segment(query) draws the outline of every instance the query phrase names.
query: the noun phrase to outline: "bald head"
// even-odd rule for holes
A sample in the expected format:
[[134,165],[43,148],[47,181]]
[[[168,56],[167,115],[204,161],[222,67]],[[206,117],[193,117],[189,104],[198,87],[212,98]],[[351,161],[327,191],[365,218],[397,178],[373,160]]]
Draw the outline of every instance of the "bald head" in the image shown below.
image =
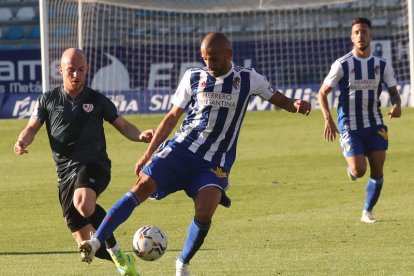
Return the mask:
[[87,62],[85,54],[82,50],[75,48],[69,48],[63,52],[60,63],[59,70],[63,78],[64,90],[72,96],[78,95],[83,89],[86,79],[86,75],[88,68]]
[[204,38],[202,42],[200,47],[201,55],[209,71],[213,76],[218,77],[222,76],[226,74],[231,70],[232,66],[231,60],[232,58],[232,50],[229,41],[225,35],[221,33],[208,33]]
[[215,32],[214,33],[210,33],[205,36],[201,44],[201,49],[207,49],[213,47],[218,47],[224,49],[229,49],[231,48],[230,43],[226,36],[224,34]]
[[62,65],[62,64],[75,59],[77,60],[84,61],[82,62],[86,63],[86,58],[85,54],[81,49],[75,48],[67,48],[63,53],[61,57],[61,67]]

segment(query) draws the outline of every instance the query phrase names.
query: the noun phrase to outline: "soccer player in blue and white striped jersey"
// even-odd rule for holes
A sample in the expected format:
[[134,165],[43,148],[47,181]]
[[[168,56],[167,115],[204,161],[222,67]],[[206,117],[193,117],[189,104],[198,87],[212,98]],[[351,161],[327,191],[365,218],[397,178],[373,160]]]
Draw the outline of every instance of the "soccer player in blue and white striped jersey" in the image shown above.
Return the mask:
[[[236,147],[240,129],[245,115],[250,97],[259,96],[273,104],[290,112],[308,115],[312,108],[308,102],[298,99],[291,99],[274,89],[264,76],[260,75],[253,69],[232,65],[232,50],[228,40],[222,33],[210,33],[203,40],[201,46],[201,55],[207,67],[201,68],[194,68],[187,71],[179,84],[173,99],[173,107],[166,115],[158,127],[148,148],[136,165],[136,172],[139,177],[137,183],[109,211],[106,218],[97,231],[95,237],[82,245],[80,250],[90,252],[91,257],[101,241],[105,241],[114,230],[129,217],[135,207],[141,204],[149,197],[160,199],[182,189],[194,202],[195,214],[188,230],[188,235],[181,253],[176,263],[176,275],[189,275],[188,264],[201,246],[209,230],[213,215],[219,204],[230,208],[230,201],[225,192],[229,186],[229,174],[236,157]],[[166,141],[186,109],[188,113],[181,126],[172,139]]]
[[[354,181],[364,175],[367,169],[367,156],[370,166],[370,175],[366,189],[366,197],[361,219],[362,222],[369,223],[375,222],[371,212],[379,198],[384,180],[383,175],[383,168],[388,147],[387,128],[384,124],[379,101],[383,83],[387,86],[392,106],[388,114],[392,118],[397,118],[401,116],[401,102],[392,65],[383,58],[372,55],[370,45],[372,39],[370,19],[359,17],[353,21],[351,31],[351,39],[354,46],[352,51],[334,62],[318,93],[318,98],[325,120],[324,137],[329,141],[334,141],[339,128],[341,146],[348,165],[347,172],[350,179]],[[327,96],[338,83],[340,92],[337,113],[338,129],[330,114]]]

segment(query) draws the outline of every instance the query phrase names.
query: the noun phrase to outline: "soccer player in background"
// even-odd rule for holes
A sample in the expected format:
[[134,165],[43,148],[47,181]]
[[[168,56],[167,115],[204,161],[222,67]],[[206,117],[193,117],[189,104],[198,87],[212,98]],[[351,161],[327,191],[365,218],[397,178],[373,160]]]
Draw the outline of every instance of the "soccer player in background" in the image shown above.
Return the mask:
[[[106,189],[110,181],[110,173],[111,163],[106,151],[106,143],[103,125],[103,120],[109,121],[122,135],[133,141],[147,143],[152,139],[153,131],[149,130],[142,132],[120,115],[112,102],[103,95],[85,86],[86,75],[88,70],[88,65],[84,52],[79,49],[69,48],[63,52],[59,68],[60,73],[63,78],[63,85],[44,93],[38,98],[36,107],[26,127],[20,134],[14,146],[14,152],[19,155],[27,153],[27,148],[33,141],[41,126],[45,123],[58,175],[59,198],[66,223],[77,243],[90,238],[90,232],[94,233],[107,213],[96,201],[97,197]],[[133,256],[123,252],[113,235],[109,235],[105,241],[107,250],[103,247],[97,251],[96,257],[113,261],[116,265],[119,272],[124,275],[138,275],[135,268],[135,260]]]
[[[106,240],[120,224],[127,220],[135,208],[149,198],[161,199],[176,191],[183,190],[194,202],[195,215],[188,228],[188,235],[181,253],[176,262],[176,275],[189,275],[188,264],[202,245],[210,227],[213,215],[219,204],[229,208],[231,203],[225,192],[229,186],[229,174],[236,157],[236,146],[241,125],[251,96],[259,96],[273,104],[290,112],[308,115],[312,106],[306,101],[288,98],[278,91],[273,89],[270,83],[253,69],[232,65],[232,49],[227,37],[220,33],[208,33],[201,43],[201,55],[207,67],[189,69],[183,77],[172,100],[173,106],[160,123],[146,151],[136,164],[136,173],[139,177],[135,185],[112,206],[103,222],[92,239],[81,243],[80,250],[84,256],[84,261],[91,261],[102,242]],[[172,139],[166,141],[187,108],[188,113],[181,126]]]
[[[318,99],[325,120],[324,137],[329,141],[335,140],[339,127],[340,139],[340,144],[347,162],[347,174],[352,181],[364,176],[367,169],[367,157],[370,167],[370,175],[366,188],[366,197],[361,219],[365,223],[372,223],[376,221],[372,215],[372,211],[379,198],[384,181],[383,170],[388,144],[387,128],[384,124],[379,101],[383,83],[387,86],[392,106],[388,114],[392,118],[399,118],[401,114],[401,102],[392,65],[384,59],[372,55],[370,45],[372,39],[370,19],[359,17],[353,21],[351,29],[351,38],[353,45],[353,50],[334,62],[318,93]],[[340,92],[337,113],[338,129],[330,113],[327,96],[338,83]]]

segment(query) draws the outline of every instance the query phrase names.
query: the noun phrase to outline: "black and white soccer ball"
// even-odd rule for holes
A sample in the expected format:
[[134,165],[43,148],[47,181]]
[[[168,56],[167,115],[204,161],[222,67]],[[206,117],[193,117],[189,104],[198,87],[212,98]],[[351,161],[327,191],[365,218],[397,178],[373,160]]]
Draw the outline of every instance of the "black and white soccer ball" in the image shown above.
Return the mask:
[[168,240],[166,235],[159,227],[152,225],[148,225],[140,228],[134,233],[132,244],[132,248],[135,254],[141,259],[147,261],[153,261],[158,259],[166,252]]

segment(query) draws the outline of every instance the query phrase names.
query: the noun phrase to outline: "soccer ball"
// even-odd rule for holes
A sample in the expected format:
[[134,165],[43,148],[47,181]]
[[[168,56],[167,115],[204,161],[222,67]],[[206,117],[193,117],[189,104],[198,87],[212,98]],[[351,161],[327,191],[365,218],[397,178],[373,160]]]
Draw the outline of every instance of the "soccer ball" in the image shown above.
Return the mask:
[[148,261],[153,261],[158,259],[166,252],[167,246],[167,237],[161,229],[156,226],[152,225],[148,225],[140,228],[135,232],[132,243],[132,248],[134,252],[137,256],[143,260]]

